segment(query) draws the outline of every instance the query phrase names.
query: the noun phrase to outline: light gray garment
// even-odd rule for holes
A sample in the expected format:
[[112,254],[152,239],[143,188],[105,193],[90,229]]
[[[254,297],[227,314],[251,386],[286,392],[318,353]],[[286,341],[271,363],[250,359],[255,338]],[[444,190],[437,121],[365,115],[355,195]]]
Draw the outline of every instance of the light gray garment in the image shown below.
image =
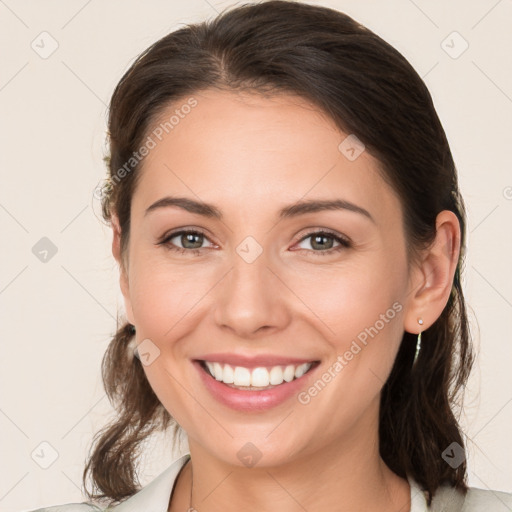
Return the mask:
[[[512,493],[475,488],[471,487],[465,497],[462,493],[448,486],[443,486],[438,489],[433,499],[432,507],[428,508],[425,494],[416,481],[409,476],[408,481],[411,488],[411,512],[512,512]],[[79,504],[75,503],[48,507],[31,511],[32,512],[167,512],[170,496],[177,476],[180,470],[190,457],[188,453],[175,461],[162,473],[138,492],[122,503],[109,509],[101,509],[95,506],[83,503]]]

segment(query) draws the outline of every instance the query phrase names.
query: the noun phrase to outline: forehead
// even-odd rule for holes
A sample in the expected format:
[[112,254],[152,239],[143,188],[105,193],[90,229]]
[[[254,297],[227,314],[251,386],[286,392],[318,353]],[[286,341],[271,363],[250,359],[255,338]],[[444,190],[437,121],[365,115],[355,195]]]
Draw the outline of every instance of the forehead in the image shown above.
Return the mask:
[[335,125],[334,121],[305,99],[297,96],[280,94],[269,97],[260,94],[207,90],[175,102],[162,112],[149,133],[152,148],[144,159],[133,204],[134,209],[148,205],[167,193],[176,193],[215,203],[223,202],[227,211],[232,204],[239,210],[243,204],[249,211],[310,198],[337,199],[341,197],[370,206],[377,216],[400,207],[394,192],[380,176],[379,162],[365,150],[355,159],[349,159],[344,152],[345,138],[350,145],[352,140]]

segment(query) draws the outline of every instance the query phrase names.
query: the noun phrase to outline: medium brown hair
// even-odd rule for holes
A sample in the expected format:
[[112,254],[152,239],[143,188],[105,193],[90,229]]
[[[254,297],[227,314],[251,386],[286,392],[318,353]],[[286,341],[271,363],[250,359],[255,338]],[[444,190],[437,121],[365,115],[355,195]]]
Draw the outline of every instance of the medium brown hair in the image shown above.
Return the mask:
[[[307,99],[328,115],[344,133],[356,135],[379,162],[383,176],[401,198],[408,249],[413,255],[433,241],[436,233],[436,215],[445,209],[456,213],[461,229],[461,251],[448,303],[437,321],[422,334],[422,350],[413,369],[416,336],[405,332],[394,365],[381,394],[379,434],[380,454],[390,469],[403,478],[409,475],[428,491],[428,503],[443,482],[466,492],[466,462],[452,468],[442,457],[442,452],[455,441],[464,450],[462,435],[452,407],[463,404],[461,395],[474,360],[461,281],[465,241],[465,210],[449,145],[426,85],[406,59],[380,37],[345,14],[329,8],[287,1],[272,0],[256,4],[247,4],[225,11],[213,20],[185,26],[163,37],[140,55],[120,80],[111,99],[108,123],[110,153],[108,160],[110,182],[102,199],[103,216],[108,223],[115,212],[121,226],[121,250],[125,253],[129,236],[131,201],[142,164],[133,157],[162,113],[169,105],[205,89],[246,90],[267,93],[291,93]],[[89,472],[97,493],[86,492],[90,498],[109,498],[111,503],[122,501],[137,491],[136,462],[141,443],[155,431],[165,431],[171,424],[178,428],[149,385],[140,360],[132,355],[133,328],[126,322],[120,326],[107,348],[102,364],[104,387],[119,416],[97,434],[83,476],[84,486]]]

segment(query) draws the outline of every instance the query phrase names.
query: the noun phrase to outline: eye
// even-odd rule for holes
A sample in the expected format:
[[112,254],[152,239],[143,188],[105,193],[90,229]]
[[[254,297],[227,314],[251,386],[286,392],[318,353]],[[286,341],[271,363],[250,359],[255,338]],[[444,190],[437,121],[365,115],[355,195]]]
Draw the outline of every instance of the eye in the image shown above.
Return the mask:
[[[156,245],[162,245],[171,250],[181,253],[185,253],[197,255],[201,254],[202,245],[205,240],[207,240],[205,234],[199,231],[191,230],[181,230],[164,236],[163,239]],[[173,239],[177,239],[178,243],[182,244],[182,246],[177,246],[175,242],[172,242]]]
[[[208,240],[206,236],[203,232],[195,230],[181,230],[165,235],[157,245],[162,245],[170,250],[185,254],[200,255],[203,249],[209,246],[203,246],[203,243]],[[317,256],[331,255],[344,249],[351,247],[350,241],[343,236],[326,230],[318,230],[310,233],[301,239],[299,244],[311,238],[310,247],[313,249],[303,248],[299,249],[312,252]],[[339,246],[332,246],[336,241]],[[173,242],[174,238],[178,240]],[[178,242],[181,246],[177,245]]]
[[[307,250],[314,253],[317,256],[331,255],[334,253],[345,249],[351,247],[350,241],[346,238],[336,233],[325,230],[321,230],[319,231],[311,232],[300,240],[299,244],[311,238],[309,243],[312,250],[303,247],[302,250]],[[339,246],[333,246],[334,242],[338,242]]]

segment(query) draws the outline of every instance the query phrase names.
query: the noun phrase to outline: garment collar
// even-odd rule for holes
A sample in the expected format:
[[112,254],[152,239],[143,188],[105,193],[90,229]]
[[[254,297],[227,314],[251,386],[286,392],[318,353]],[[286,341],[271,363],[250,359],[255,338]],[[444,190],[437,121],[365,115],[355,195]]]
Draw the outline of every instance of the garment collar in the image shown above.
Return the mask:
[[167,512],[171,493],[178,474],[181,469],[190,458],[190,454],[185,454],[174,462],[158,476],[135,494],[120,504],[111,508],[106,509],[105,512]]

